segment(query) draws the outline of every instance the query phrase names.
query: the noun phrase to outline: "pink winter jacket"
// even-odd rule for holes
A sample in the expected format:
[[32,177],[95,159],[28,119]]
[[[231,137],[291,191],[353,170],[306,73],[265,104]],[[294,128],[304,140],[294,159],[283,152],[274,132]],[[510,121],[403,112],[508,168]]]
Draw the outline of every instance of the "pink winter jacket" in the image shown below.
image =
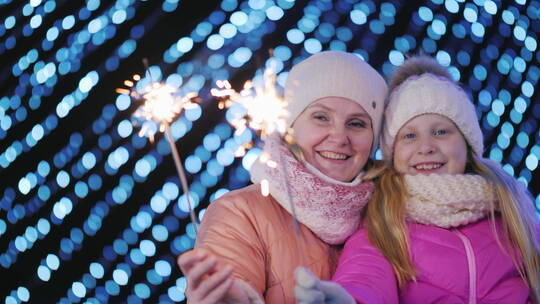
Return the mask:
[[[417,282],[410,282],[403,288],[399,289],[392,267],[380,252],[372,246],[368,239],[366,229],[361,229],[348,239],[339,261],[339,266],[332,280],[342,285],[359,303],[504,303],[512,304],[531,303],[528,286],[520,276],[510,258],[499,246],[493,232],[491,222],[486,219],[454,229],[445,229],[408,222],[412,259],[417,271]],[[502,224],[497,218],[496,223],[500,236]]]

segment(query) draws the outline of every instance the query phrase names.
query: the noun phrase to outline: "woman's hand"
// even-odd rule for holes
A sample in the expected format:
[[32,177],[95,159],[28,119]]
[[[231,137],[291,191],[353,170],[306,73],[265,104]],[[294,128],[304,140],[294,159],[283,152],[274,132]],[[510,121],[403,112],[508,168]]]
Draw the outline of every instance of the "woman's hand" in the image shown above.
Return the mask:
[[235,296],[234,288],[230,290],[234,283],[234,279],[231,275],[233,270],[231,266],[220,266],[215,256],[203,249],[194,249],[179,256],[177,262],[182,272],[185,276],[187,280],[186,296],[191,303],[210,304],[227,302],[227,298]]
[[321,280],[307,269],[303,267],[298,267],[295,272],[295,276],[296,284],[294,290],[295,297],[298,304],[354,304],[356,302],[349,293],[338,284],[333,282]]

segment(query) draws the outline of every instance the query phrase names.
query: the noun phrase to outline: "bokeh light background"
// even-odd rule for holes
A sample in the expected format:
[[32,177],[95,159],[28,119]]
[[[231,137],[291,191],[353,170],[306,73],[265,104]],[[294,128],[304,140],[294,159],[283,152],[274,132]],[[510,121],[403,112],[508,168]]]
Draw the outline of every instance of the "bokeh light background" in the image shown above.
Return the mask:
[[530,189],[539,208],[540,105],[538,101],[540,1],[465,0],[387,1],[321,0],[305,1],[283,0],[197,0],[100,1],[34,0],[28,1],[0,0],[0,286],[2,303],[106,303],[127,302],[168,303],[184,301],[185,279],[175,265],[176,256],[193,247],[195,236],[167,143],[160,134],[154,143],[137,135],[139,127],[132,124],[131,117],[138,105],[114,91],[135,73],[144,74],[143,58],[148,58],[151,76],[178,88],[184,93],[197,92],[203,101],[170,126],[187,170],[197,213],[200,219],[209,203],[224,193],[248,184],[247,169],[261,150],[253,148],[242,159],[232,156],[239,145],[255,138],[249,130],[235,137],[227,121],[238,109],[220,110],[209,92],[217,80],[228,79],[239,89],[245,80],[261,78],[261,69],[270,64],[275,65],[282,85],[291,66],[310,55],[328,49],[353,51],[387,76],[409,54],[421,52],[435,56],[461,82],[473,98],[486,141],[485,155],[498,162]]

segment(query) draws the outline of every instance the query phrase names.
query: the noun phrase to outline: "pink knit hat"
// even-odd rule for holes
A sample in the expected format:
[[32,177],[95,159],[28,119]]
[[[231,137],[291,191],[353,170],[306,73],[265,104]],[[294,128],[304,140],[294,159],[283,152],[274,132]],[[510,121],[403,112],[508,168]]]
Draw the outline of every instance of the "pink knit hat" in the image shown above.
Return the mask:
[[388,160],[392,159],[395,137],[399,131],[408,121],[417,116],[430,113],[442,115],[452,120],[461,132],[476,156],[481,156],[483,152],[483,137],[474,106],[465,92],[452,80],[447,72],[433,58],[423,57],[412,57],[396,70],[394,78],[400,78],[396,87],[392,85],[397,81],[392,81],[388,104],[385,113],[385,119],[382,132],[381,147],[383,158]]
[[359,104],[367,112],[371,119],[374,136],[374,142],[372,150],[376,148],[380,130],[387,88],[386,83],[380,74],[367,63],[355,54],[338,51],[325,51],[311,56],[293,67],[289,73],[285,85],[285,99],[288,103],[287,108],[289,115],[286,119],[287,126],[291,126],[300,114],[313,102],[325,97],[341,97],[349,99]]

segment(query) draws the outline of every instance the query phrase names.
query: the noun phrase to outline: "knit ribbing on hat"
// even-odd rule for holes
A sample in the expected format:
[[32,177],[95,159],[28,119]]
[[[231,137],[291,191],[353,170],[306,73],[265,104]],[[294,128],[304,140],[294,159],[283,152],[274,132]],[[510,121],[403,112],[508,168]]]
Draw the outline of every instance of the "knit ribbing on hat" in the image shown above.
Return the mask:
[[359,104],[370,116],[374,135],[373,151],[377,146],[377,140],[379,136],[387,88],[386,83],[380,74],[367,63],[354,54],[337,51],[326,51],[314,55],[294,66],[288,74],[284,90],[285,98],[289,115],[286,119],[287,126],[291,126],[301,113],[312,103],[322,98],[329,97],[340,97],[349,99]]
[[415,117],[424,114],[438,114],[446,117],[453,121],[462,134],[473,151],[475,155],[481,156],[483,152],[483,136],[479,125],[474,106],[464,91],[452,81],[429,73],[416,76],[411,76],[400,85],[390,94],[389,101],[385,114],[385,121],[383,127],[381,148],[384,159],[392,159],[395,138],[400,129],[410,120]]

